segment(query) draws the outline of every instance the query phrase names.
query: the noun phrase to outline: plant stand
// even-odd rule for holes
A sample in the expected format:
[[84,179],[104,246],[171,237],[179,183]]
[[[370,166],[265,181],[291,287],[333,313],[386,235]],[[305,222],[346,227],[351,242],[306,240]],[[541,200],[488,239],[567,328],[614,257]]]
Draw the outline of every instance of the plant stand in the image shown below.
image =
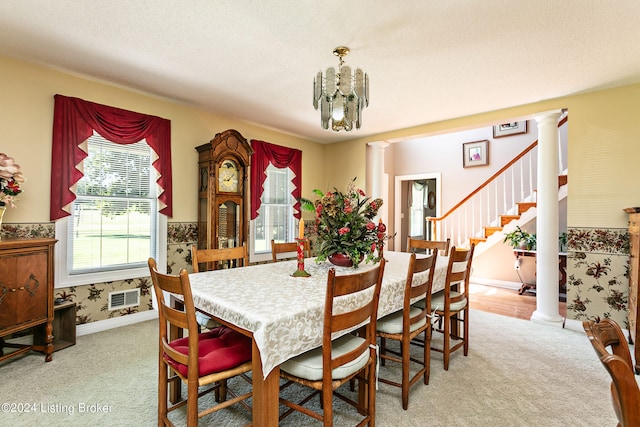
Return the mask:
[[[566,280],[567,278],[566,273],[567,253],[559,253],[559,282],[560,300],[566,300]],[[516,264],[519,264],[520,258],[523,257],[531,257],[535,260],[537,252],[523,249],[514,249],[513,251],[516,258]],[[522,285],[518,291],[518,294],[522,295],[528,291],[535,293],[536,287],[536,283],[527,283],[523,282]]]

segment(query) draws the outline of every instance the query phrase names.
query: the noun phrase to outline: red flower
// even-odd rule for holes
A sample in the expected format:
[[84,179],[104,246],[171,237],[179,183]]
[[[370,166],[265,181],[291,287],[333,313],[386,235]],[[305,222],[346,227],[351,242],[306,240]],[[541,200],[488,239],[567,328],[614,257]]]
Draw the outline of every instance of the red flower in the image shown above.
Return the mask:
[[8,181],[7,186],[7,187],[10,191],[16,195],[21,192],[20,188],[18,184],[15,180]]
[[383,233],[386,231],[386,225],[384,223],[380,223],[378,226],[378,232]]
[[346,213],[348,214],[351,213],[353,211],[352,207],[350,205],[346,205],[343,210],[345,214]]
[[366,195],[363,190],[359,189],[358,188],[358,193],[361,195],[359,196],[366,197]]
[[371,221],[369,221],[366,225],[367,230],[374,230],[376,227],[375,223]]
[[343,235],[349,232],[350,230],[350,228],[348,227],[343,227],[339,229],[338,232],[341,235]]
[[373,242],[371,246],[371,252],[374,252],[376,249],[376,242]]

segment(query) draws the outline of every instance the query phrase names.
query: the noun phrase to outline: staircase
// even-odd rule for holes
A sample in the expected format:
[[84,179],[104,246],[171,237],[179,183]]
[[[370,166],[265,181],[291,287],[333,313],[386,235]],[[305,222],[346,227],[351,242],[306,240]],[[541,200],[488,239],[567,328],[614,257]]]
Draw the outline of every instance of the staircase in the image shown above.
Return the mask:
[[[538,141],[536,140],[528,147],[473,191],[440,217],[428,217],[427,222],[434,240],[443,240],[450,238],[453,246],[470,246],[473,242],[477,245],[476,254],[483,251],[487,246],[503,239],[503,228],[511,228],[535,218],[537,171],[537,151]],[[559,199],[565,197],[568,179],[567,172],[560,160],[558,181]],[[568,117],[566,116],[558,122],[558,128],[567,123]]]
[[[477,245],[486,242],[488,238],[496,233],[501,233],[505,227],[513,221],[516,221],[520,219],[524,213],[537,206],[537,202],[516,202],[516,214],[511,214],[499,215],[499,226],[483,226],[483,235],[478,237],[472,236],[468,238],[469,245],[474,243]],[[560,190],[564,186],[568,184],[568,175],[564,174],[558,176],[558,189]]]

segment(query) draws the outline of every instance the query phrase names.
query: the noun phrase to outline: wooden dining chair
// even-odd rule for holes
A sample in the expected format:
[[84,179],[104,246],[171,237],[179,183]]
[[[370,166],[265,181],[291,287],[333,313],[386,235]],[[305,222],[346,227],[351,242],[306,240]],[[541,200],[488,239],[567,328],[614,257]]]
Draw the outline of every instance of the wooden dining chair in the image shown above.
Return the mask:
[[206,271],[218,268],[221,262],[228,262],[223,267],[232,267],[245,266],[249,265],[249,258],[246,243],[244,243],[240,246],[230,248],[210,249],[198,249],[196,245],[192,245],[191,250],[192,266],[194,272]]
[[[197,426],[199,418],[240,402],[250,410],[252,409],[243,401],[252,396],[251,391],[238,396],[226,387],[226,380],[250,371],[252,366],[252,339],[224,325],[204,333],[199,333],[195,315],[196,311],[194,306],[188,272],[183,268],[178,275],[169,275],[158,272],[154,258],[149,258],[148,265],[159,308],[159,356],[158,403],[158,426],[173,426],[173,422],[169,419],[169,412],[187,404],[187,426]],[[187,384],[187,399],[173,404],[169,404],[169,383],[181,381]],[[220,403],[199,412],[198,398],[212,391],[216,391],[216,400]],[[167,301],[164,291],[182,299],[184,308],[180,310],[171,306]],[[187,331],[188,336],[170,341],[169,332],[173,328]],[[202,391],[199,396],[200,389],[211,384],[211,387]],[[226,400],[227,393],[232,395],[232,399]]]
[[[297,259],[297,250],[298,242],[291,242],[277,243],[272,238],[271,242],[272,256],[272,261],[275,262],[291,259]],[[310,245],[309,240],[305,238],[304,247],[304,257],[307,258],[311,256]]]
[[[245,266],[249,265],[249,258],[246,243],[244,243],[240,246],[231,248],[209,249],[198,249],[196,245],[192,245],[191,250],[192,265],[194,273],[216,269],[221,266],[229,268]],[[208,329],[213,329],[221,324],[208,316],[199,311],[196,314],[196,319],[199,325]]]
[[[416,258],[416,254],[411,254],[404,289],[404,297],[403,308],[378,320],[377,325],[377,334],[380,339],[380,357],[383,366],[387,359],[401,364],[401,382],[379,377],[379,381],[388,384],[402,388],[402,406],[405,411],[408,407],[409,393],[410,387],[422,377],[425,385],[429,383],[430,365],[430,351],[431,323],[430,314],[432,285],[438,252],[434,250],[432,254],[424,257]],[[422,360],[411,357],[410,344],[420,334],[424,334],[423,356]],[[400,352],[385,348],[387,339],[398,341],[400,345]],[[410,379],[410,361],[419,364],[420,368]],[[414,275],[424,272],[429,272],[424,279],[414,283]],[[422,308],[410,305],[417,300],[426,300]]]
[[[431,309],[442,321],[442,327],[438,327],[433,330],[443,333],[443,348],[431,346],[432,350],[443,353],[444,369],[448,370],[451,353],[463,347],[463,355],[468,356],[469,340],[469,281],[475,244],[471,244],[470,249],[452,247],[450,251],[444,289],[433,296],[431,302]],[[450,340],[459,341],[452,345]]]
[[[619,325],[614,321],[610,319],[604,319],[599,321],[587,320],[583,321],[583,327],[591,343],[599,358],[609,354],[614,354],[624,359],[629,366],[633,371],[633,364],[630,350],[625,336]],[[606,350],[608,347],[611,351]]]
[[407,242],[407,248],[406,252],[415,253],[418,249],[418,251],[423,252],[430,253],[435,250],[441,251],[440,254],[447,256],[449,251],[450,245],[450,238],[448,238],[444,241],[438,241],[418,239],[408,237]]
[[[281,415],[281,420],[296,410],[311,417],[322,421],[325,426],[333,426],[333,395],[355,407],[365,418],[357,425],[375,426],[376,371],[376,324],[378,305],[385,263],[383,259],[375,268],[365,272],[337,276],[334,267],[329,270],[323,322],[323,341],[321,346],[293,358],[281,364],[281,377],[287,381],[281,388],[283,390],[295,382],[314,390],[311,394],[297,403],[280,397],[280,403],[290,408]],[[358,390],[361,396],[366,396],[362,402],[356,402],[338,391],[339,387],[355,378],[359,380],[361,386],[366,383],[367,388]],[[321,414],[303,405],[316,395],[321,395]],[[355,296],[360,303],[352,305],[344,303],[347,296]],[[346,333],[364,324],[362,332],[358,335]]]
[[623,332],[619,325],[611,319],[605,319],[598,322],[590,320],[583,321],[583,327],[591,344],[603,365],[608,372],[612,380],[610,388],[613,408],[618,420],[618,426],[624,427],[640,425],[640,390],[634,374],[633,364],[629,347]]

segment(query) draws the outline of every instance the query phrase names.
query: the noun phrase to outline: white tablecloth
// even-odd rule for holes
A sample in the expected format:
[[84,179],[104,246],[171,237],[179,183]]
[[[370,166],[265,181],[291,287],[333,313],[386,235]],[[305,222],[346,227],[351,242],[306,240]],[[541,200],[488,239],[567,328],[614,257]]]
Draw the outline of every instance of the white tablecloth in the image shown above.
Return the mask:
[[[225,269],[189,274],[195,306],[212,315],[253,333],[253,337],[260,353],[265,378],[272,369],[290,358],[321,345],[322,341],[322,327],[327,277],[330,268],[335,267],[338,275],[361,272],[373,268],[374,264],[362,263],[358,269],[337,267],[328,262],[316,263],[314,259],[306,259],[304,268],[312,277],[301,278],[291,277],[297,265],[295,260],[230,269]],[[408,268],[409,254],[400,252],[385,252],[386,263],[379,305],[378,318],[401,309],[403,301],[403,290]],[[448,257],[439,255],[434,280],[433,293],[444,287]],[[423,280],[424,275],[417,275],[413,280]]]

